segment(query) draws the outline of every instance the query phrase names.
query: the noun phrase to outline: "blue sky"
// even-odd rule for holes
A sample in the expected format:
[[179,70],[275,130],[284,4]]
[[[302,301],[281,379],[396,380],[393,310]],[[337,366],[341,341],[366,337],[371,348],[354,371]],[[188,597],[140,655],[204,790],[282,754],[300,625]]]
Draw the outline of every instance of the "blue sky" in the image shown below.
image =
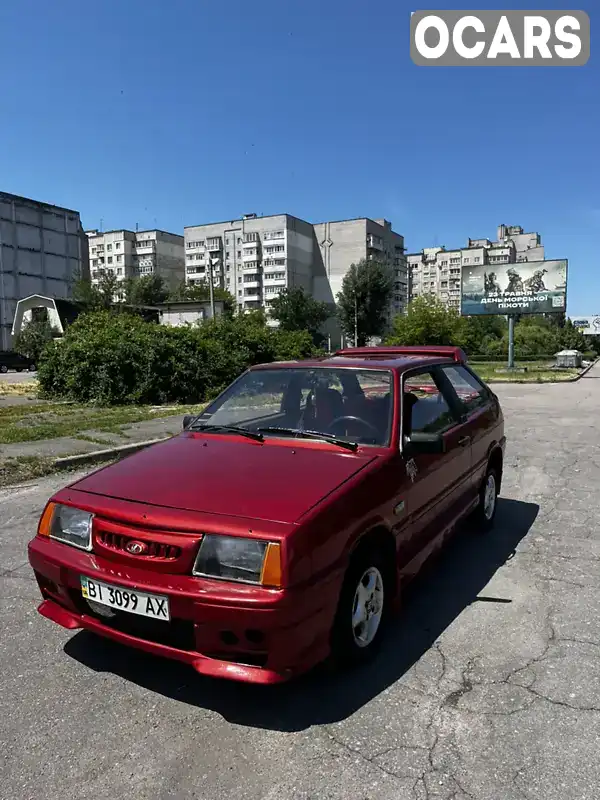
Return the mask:
[[[499,222],[541,231],[547,257],[570,259],[569,313],[600,313],[600,110],[599,71],[592,28],[592,58],[581,68],[425,68],[412,65],[409,54],[410,10],[394,0],[371,3],[355,0],[227,0],[100,0],[96,2],[21,0],[0,7],[0,50],[4,67],[0,90],[0,189],[80,210],[85,227],[154,227],[181,232],[184,225],[234,218],[244,213],[290,213],[312,221],[360,216],[387,217],[405,238],[409,253],[434,244],[458,246],[470,237],[493,237]],[[530,1],[527,8],[562,8],[561,3]],[[457,7],[455,3],[436,3],[435,8]]]

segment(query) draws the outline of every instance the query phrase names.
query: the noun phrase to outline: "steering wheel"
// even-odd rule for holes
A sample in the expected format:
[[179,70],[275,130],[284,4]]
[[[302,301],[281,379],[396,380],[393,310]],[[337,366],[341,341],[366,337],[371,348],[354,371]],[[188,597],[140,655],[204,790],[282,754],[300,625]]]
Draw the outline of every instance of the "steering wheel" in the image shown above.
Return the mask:
[[335,432],[335,428],[342,422],[353,422],[358,423],[363,426],[367,430],[369,434],[373,435],[377,438],[379,438],[379,432],[374,425],[359,417],[351,415],[345,415],[337,418],[330,423],[327,432],[334,434]]

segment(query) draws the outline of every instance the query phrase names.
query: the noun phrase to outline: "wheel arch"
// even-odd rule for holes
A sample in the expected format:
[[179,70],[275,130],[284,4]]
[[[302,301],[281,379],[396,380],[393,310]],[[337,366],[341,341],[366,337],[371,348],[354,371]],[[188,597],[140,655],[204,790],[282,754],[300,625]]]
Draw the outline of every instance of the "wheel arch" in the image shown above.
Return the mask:
[[378,550],[384,554],[386,566],[389,564],[388,577],[391,583],[392,589],[392,596],[396,595],[398,587],[398,575],[396,559],[396,541],[391,531],[383,523],[379,523],[364,531],[356,540],[353,544],[349,554],[348,565],[365,553],[374,550]]
[[497,474],[498,482],[498,492],[500,492],[503,474],[503,452],[501,447],[499,444],[495,444],[491,450],[488,459],[488,468],[494,468]]

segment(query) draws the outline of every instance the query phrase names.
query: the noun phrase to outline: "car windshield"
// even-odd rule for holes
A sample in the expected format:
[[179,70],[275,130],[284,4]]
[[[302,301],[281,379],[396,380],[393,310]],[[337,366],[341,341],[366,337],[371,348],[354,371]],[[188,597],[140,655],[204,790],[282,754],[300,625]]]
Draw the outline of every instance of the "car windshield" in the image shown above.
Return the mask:
[[277,367],[250,371],[237,380],[225,393],[207,407],[193,424],[194,429],[205,427],[238,428],[261,433],[264,437],[289,436],[305,437],[318,434],[341,441],[374,446],[389,446],[393,404],[393,385],[391,371],[372,369]]

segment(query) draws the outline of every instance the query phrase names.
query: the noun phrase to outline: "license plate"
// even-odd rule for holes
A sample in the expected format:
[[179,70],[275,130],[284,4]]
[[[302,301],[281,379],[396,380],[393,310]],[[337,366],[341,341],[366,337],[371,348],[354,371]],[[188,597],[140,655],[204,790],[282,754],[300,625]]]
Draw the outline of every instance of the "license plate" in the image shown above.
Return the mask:
[[118,610],[164,621],[170,621],[169,599],[165,596],[146,593],[104,583],[81,576],[81,584],[82,594],[84,598],[109,607]]

